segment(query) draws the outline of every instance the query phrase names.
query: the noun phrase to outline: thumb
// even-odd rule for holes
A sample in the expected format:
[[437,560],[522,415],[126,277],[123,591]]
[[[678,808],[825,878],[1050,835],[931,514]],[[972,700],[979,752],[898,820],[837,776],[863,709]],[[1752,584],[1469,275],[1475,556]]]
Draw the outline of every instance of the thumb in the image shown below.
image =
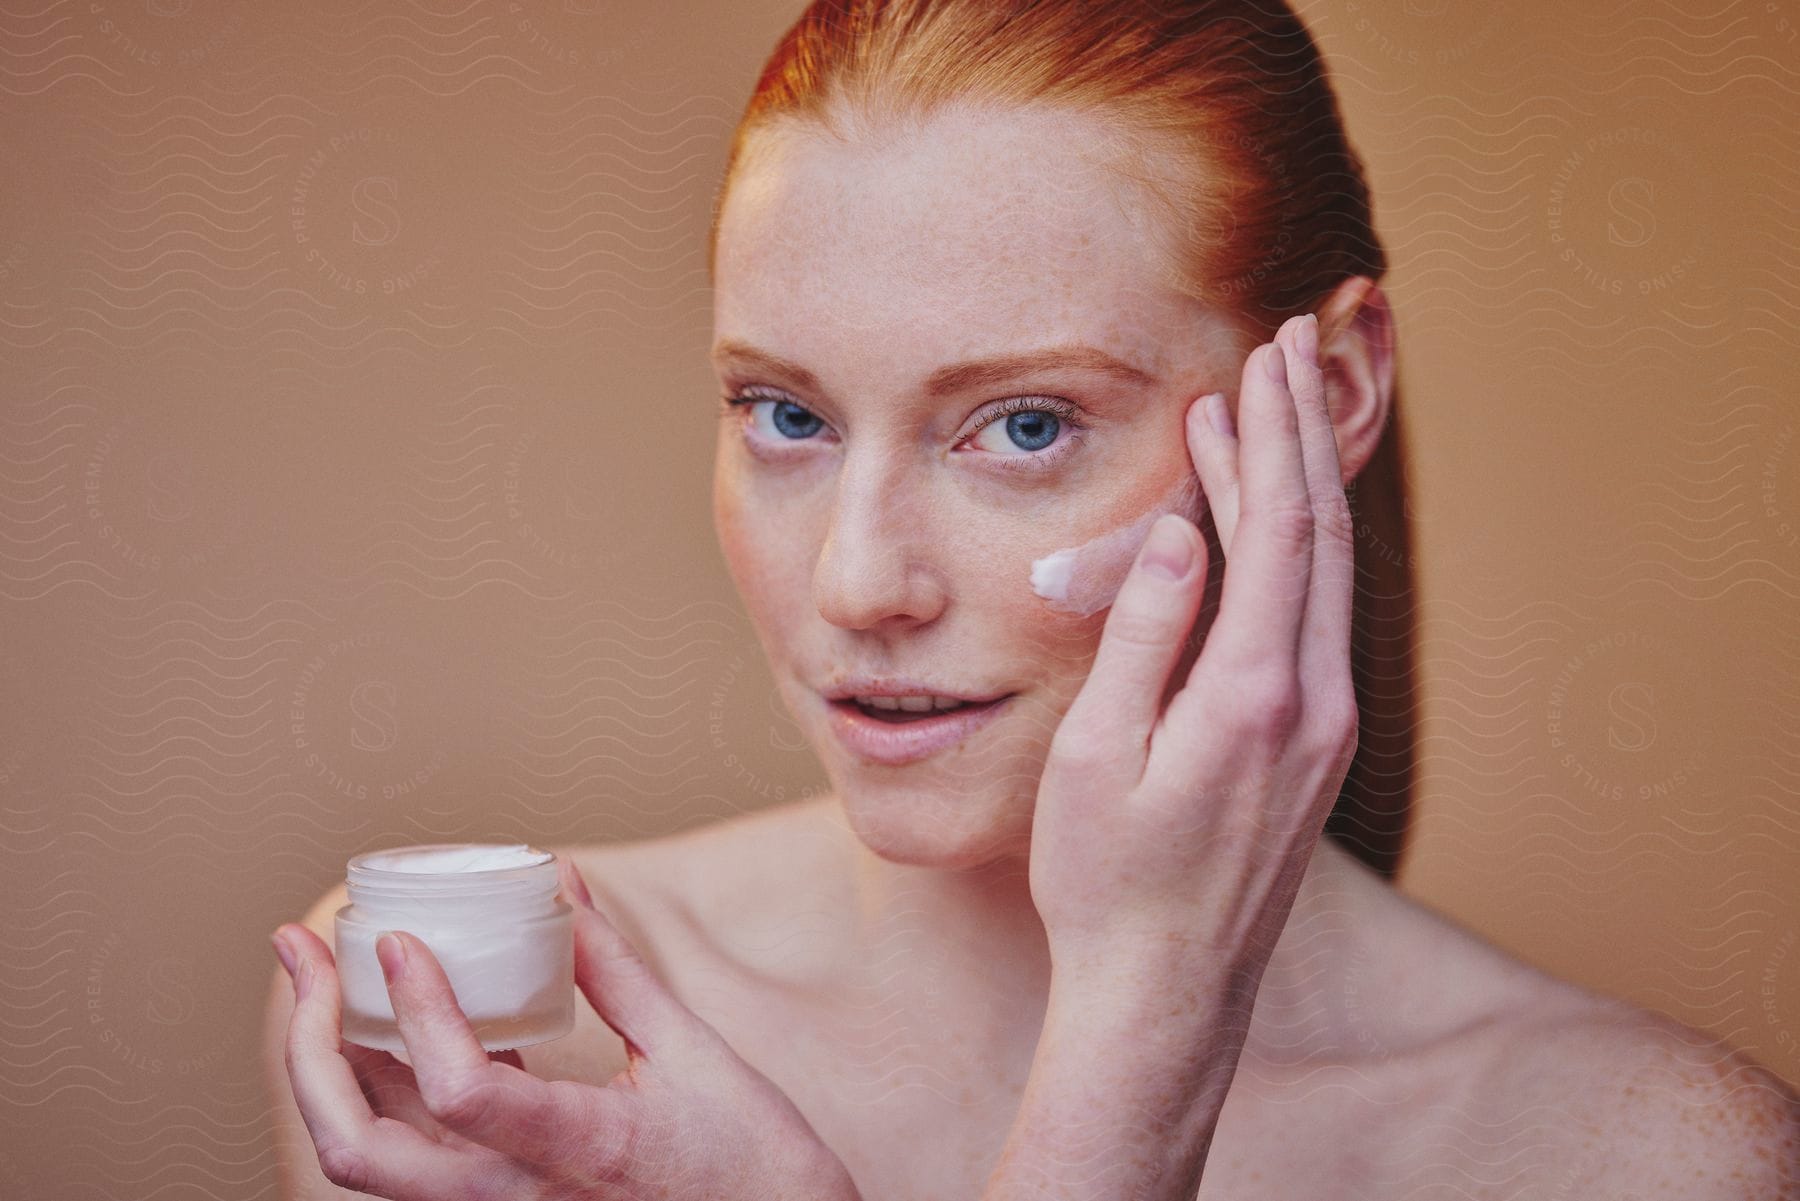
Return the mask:
[[578,869],[568,859],[559,859],[558,868],[563,884],[563,892],[573,905],[574,973],[576,984],[594,1010],[625,1042],[632,1059],[652,1056],[689,1038],[698,1019],[665,985],[637,950],[594,901]]

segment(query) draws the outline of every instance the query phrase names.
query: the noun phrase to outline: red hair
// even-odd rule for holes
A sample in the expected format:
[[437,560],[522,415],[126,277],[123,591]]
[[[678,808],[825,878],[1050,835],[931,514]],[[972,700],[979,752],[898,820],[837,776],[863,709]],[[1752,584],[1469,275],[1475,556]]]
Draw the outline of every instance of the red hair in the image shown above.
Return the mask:
[[[712,214],[707,270],[714,271],[720,214],[750,133],[766,124],[799,124],[850,138],[863,131],[915,128],[944,106],[1043,107],[1086,114],[1107,128],[1115,167],[1157,211],[1171,286],[1230,316],[1253,343],[1267,341],[1289,316],[1317,310],[1342,281],[1361,275],[1378,281],[1387,270],[1360,161],[1349,145],[1319,51],[1284,0],[815,0],[778,42],[762,71],[736,130]],[[1359,747],[1326,831],[1385,877],[1395,874],[1403,847],[1414,760],[1410,536],[1404,511],[1404,457],[1397,404],[1377,450],[1347,490],[1357,522],[1357,575],[1351,656],[1361,718]]]

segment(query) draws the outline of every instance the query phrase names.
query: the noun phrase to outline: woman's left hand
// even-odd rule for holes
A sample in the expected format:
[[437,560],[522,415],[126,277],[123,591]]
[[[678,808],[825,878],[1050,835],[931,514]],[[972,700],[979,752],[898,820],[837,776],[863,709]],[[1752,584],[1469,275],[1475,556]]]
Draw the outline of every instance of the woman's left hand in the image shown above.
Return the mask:
[[563,862],[563,893],[575,902],[575,973],[578,986],[601,1018],[625,1040],[629,1064],[602,1088],[572,1081],[546,1081],[524,1070],[516,1052],[484,1051],[435,957],[416,936],[397,934],[403,956],[386,956],[382,967],[411,1066],[389,1054],[342,1041],[339,985],[332,950],[306,927],[289,923],[278,931],[294,953],[295,1003],[286,1039],[286,1062],[295,1097],[326,1177],[339,1187],[403,1201],[451,1198],[633,1200],[719,1196],[860,1201],[849,1174],[782,1090],[737,1055],[718,1032],[675,997],[593,903],[576,869]]
[[[1242,437],[1213,429],[1195,403],[1187,411],[1188,445],[1226,556],[1219,609],[1184,682],[1174,675],[1201,608],[1211,567],[1200,531],[1181,515],[1160,518],[1160,529],[1175,536],[1166,560],[1147,542],[1109,613],[1093,666],[1054,734],[1034,809],[1029,868],[1031,890],[1058,966],[1085,965],[1088,980],[1117,977],[1129,991],[1139,979],[1127,965],[1152,956],[1174,976],[1255,994],[1358,746],[1358,714],[1351,649],[1355,568],[1353,531],[1321,362],[1316,316],[1290,318],[1243,366],[1239,410]],[[1171,682],[1184,684],[1164,705]]]

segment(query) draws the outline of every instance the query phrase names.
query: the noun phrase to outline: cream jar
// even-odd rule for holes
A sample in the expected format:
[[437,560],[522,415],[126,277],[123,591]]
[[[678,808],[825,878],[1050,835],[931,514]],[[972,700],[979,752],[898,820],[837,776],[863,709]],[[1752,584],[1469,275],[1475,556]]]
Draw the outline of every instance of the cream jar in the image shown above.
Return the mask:
[[336,960],[342,998],[342,1035],[347,1042],[392,1051],[405,1050],[374,946],[381,932],[403,930],[421,938],[441,964],[459,1004],[485,1049],[490,1051],[545,1042],[570,1033],[574,1022],[572,907],[556,898],[559,883],[555,855],[524,844],[420,844],[365,853],[349,860],[345,879],[349,902],[335,916]]

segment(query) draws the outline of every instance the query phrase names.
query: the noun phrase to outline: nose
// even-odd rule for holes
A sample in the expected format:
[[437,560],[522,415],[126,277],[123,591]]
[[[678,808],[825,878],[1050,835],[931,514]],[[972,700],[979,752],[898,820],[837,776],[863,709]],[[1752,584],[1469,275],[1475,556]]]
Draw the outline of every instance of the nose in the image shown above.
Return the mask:
[[833,625],[846,629],[867,630],[923,624],[936,618],[944,607],[946,594],[925,512],[924,498],[898,473],[877,467],[863,472],[847,460],[840,472],[829,525],[813,575],[813,597],[820,614]]

